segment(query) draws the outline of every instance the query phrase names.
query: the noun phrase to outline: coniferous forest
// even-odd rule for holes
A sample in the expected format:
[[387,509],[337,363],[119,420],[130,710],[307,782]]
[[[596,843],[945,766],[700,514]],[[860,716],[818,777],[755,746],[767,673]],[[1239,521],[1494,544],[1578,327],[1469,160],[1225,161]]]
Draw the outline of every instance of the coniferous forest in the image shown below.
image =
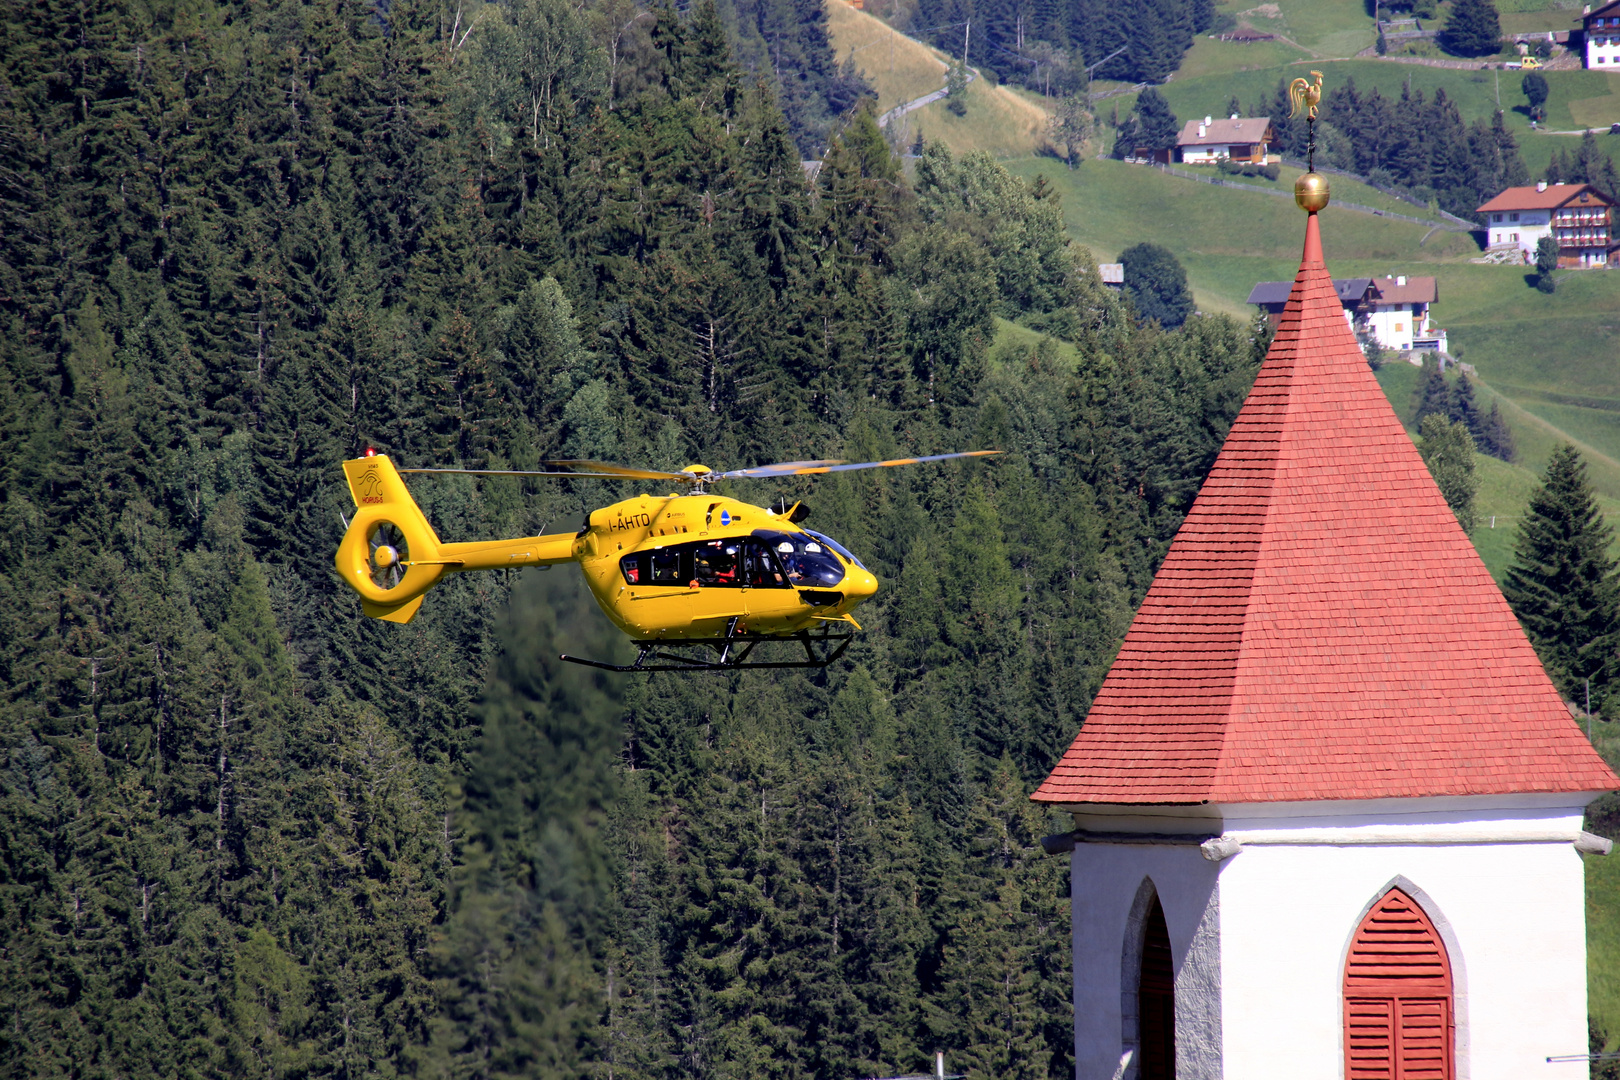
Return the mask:
[[[953,1072],[1035,1078],[1072,1072],[1066,862],[1039,854],[1049,823],[1025,798],[1068,742],[1247,388],[1266,342],[1253,327],[1196,314],[1174,333],[1139,321],[1065,237],[1053,196],[980,157],[928,147],[908,181],[851,83],[832,68],[818,9],[516,0],[496,5],[367,0],[39,0],[8,4],[0,44],[0,677],[0,1072],[7,1076],[861,1077],[924,1070],[942,1049]],[[1002,448],[999,459],[735,487],[755,503],[797,497],[884,582],[847,657],[826,670],[629,678],[562,665],[556,654],[624,655],[572,568],[452,578],[407,627],[365,619],[331,562],[351,506],[338,464],[369,446],[408,466],[521,468],[562,456],[673,468]],[[635,493],[627,484],[417,477],[416,497],[447,541],[571,530],[586,510]],[[1029,346],[992,348],[998,318],[1023,324]],[[812,181],[800,159],[829,147]]]

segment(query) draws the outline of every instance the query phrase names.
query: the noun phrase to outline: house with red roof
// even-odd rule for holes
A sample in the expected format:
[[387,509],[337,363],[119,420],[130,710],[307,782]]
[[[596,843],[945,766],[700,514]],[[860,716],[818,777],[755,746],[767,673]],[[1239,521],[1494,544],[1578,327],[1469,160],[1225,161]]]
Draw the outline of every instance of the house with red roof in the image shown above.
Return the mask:
[[1603,267],[1614,263],[1617,245],[1614,226],[1614,200],[1590,184],[1549,184],[1543,181],[1531,186],[1508,188],[1476,209],[1486,218],[1489,249],[1516,248],[1525,262],[1533,262],[1540,238],[1551,235],[1558,242],[1560,267]]
[[1607,853],[1609,842],[1582,832],[1585,805],[1620,781],[1589,744],[1432,479],[1364,360],[1327,271],[1316,214],[1308,216],[1303,258],[1267,357],[1214,465],[1175,539],[1074,742],[1031,798],[1073,816],[1074,829],[1045,843],[1071,857],[1076,1073],[1077,1080],[1429,1078],[1436,1080],[1576,1080],[1588,1075],[1583,853]]

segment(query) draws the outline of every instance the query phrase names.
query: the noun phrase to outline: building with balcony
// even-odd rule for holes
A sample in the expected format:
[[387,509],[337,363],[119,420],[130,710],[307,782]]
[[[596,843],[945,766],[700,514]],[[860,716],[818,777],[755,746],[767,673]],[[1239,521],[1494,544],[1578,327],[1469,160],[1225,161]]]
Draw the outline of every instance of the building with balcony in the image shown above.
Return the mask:
[[1526,264],[1534,261],[1537,244],[1542,237],[1551,235],[1559,245],[1559,267],[1599,267],[1611,265],[1615,261],[1614,201],[1590,184],[1548,184],[1542,181],[1533,186],[1509,188],[1476,209],[1485,216],[1489,249],[1517,248]]

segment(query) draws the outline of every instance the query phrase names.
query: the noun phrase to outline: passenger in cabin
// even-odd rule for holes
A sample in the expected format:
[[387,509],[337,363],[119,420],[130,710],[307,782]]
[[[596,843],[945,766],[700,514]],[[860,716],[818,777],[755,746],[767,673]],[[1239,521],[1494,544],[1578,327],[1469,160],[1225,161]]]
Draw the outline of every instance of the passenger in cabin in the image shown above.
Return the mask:
[[695,553],[694,579],[699,587],[733,587],[737,585],[738,543],[717,540],[700,544]]

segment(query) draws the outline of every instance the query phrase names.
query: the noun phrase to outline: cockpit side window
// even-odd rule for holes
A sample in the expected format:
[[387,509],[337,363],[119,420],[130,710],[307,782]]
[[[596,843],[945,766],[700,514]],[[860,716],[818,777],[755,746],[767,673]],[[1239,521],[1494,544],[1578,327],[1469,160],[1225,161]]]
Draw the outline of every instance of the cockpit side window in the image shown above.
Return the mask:
[[845,560],[858,567],[866,569],[864,563],[850,551],[831,537],[821,533],[806,529],[805,534],[821,542],[842,556]]
[[758,539],[749,538],[744,549],[744,574],[747,585],[754,588],[788,588],[789,584],[785,572],[768,544]]
[[845,567],[833,553],[815,537],[807,534],[778,532],[760,530],[753,535],[769,546],[784,568],[790,585],[796,587],[818,589],[837,585],[845,576]]

